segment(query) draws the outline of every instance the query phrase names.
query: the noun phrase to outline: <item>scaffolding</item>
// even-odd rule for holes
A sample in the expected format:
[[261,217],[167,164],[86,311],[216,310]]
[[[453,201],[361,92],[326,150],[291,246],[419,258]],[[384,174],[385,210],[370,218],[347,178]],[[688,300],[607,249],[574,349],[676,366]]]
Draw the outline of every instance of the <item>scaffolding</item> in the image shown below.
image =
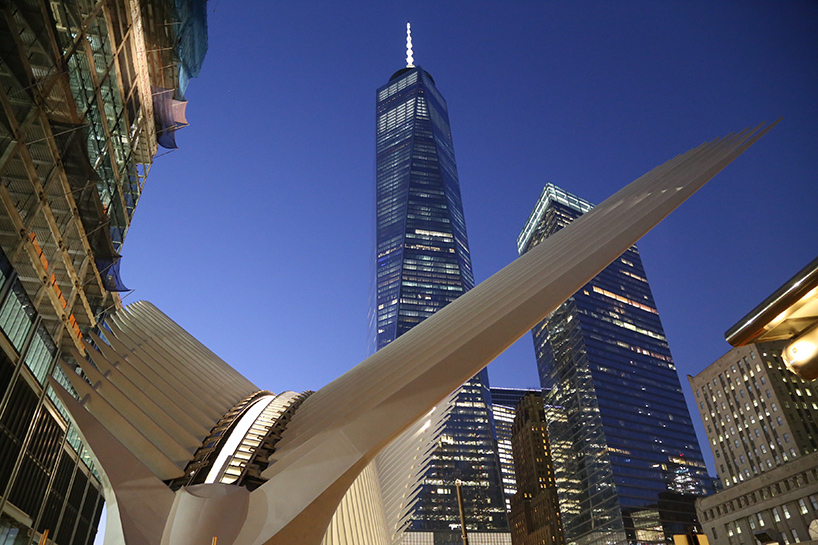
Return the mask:
[[[0,125],[0,243],[60,348],[71,344],[82,352],[81,334],[96,327],[107,309],[119,307],[117,292],[123,289],[117,273],[121,248],[160,140],[187,123],[161,115],[166,109],[176,113],[189,77],[197,75],[207,47],[205,1],[76,0],[72,1],[16,0],[5,3],[0,21]],[[160,113],[153,103],[171,102]]]

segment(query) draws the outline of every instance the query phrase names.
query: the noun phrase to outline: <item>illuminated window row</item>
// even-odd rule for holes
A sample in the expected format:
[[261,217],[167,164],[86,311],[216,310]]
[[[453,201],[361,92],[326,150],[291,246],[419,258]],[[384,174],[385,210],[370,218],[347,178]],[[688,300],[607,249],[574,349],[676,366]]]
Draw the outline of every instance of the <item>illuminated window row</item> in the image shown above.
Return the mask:
[[410,74],[406,77],[399,80],[395,83],[390,85],[390,86],[379,91],[378,96],[378,101],[380,102],[417,82],[417,72],[415,72]]
[[657,310],[651,307],[638,302],[633,300],[595,286],[592,287],[594,292],[616,300],[623,303],[630,305],[645,311],[650,312],[654,314],[658,314]]

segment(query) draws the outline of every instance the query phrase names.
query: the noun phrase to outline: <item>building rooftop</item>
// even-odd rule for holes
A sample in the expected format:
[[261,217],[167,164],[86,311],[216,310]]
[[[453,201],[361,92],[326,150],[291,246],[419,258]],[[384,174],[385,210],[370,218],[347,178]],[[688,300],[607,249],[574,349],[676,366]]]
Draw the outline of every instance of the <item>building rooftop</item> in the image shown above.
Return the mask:
[[742,346],[752,343],[765,342],[795,337],[818,322],[818,256],[739,321],[724,334],[726,339],[732,346]]
[[584,214],[593,208],[593,204],[562,189],[548,182],[544,188],[535,206],[517,240],[518,253],[521,255],[527,246],[530,239],[540,222],[550,202],[557,202],[576,210]]

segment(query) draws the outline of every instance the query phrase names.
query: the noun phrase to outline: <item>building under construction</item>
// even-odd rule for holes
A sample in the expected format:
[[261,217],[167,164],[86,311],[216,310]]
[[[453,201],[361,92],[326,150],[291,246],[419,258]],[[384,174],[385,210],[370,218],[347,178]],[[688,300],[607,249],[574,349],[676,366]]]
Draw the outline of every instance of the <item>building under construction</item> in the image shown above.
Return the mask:
[[176,148],[174,132],[186,124],[184,94],[189,78],[197,76],[207,49],[206,1],[200,0],[3,0],[0,4],[0,266],[0,472],[0,544],[38,544],[44,535],[58,545],[92,543],[102,508],[102,484],[90,456],[47,383],[48,375],[70,388],[56,361],[84,358],[83,335],[98,328],[109,311],[120,306],[119,292],[126,291],[118,274],[122,245],[154,157],[160,148]]

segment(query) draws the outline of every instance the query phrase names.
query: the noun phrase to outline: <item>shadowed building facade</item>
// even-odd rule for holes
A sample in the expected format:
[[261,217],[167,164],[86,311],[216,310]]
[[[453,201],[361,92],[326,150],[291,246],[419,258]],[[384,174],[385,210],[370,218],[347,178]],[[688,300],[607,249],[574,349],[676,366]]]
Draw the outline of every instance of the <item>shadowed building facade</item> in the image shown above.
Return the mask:
[[724,337],[735,347],[694,377],[688,376],[713,454],[723,490],[696,502],[705,532],[713,542],[734,545],[753,543],[757,536],[761,542],[795,543],[815,538],[818,531],[818,384],[815,380],[815,332],[818,328],[818,259],[814,259],[726,332]]
[[[632,246],[532,330],[540,379],[546,395],[545,403],[566,541],[585,544],[663,543],[674,534],[684,534],[696,521],[693,499],[708,492],[709,481],[682,390],[637,248]],[[548,183],[518,240],[519,253],[525,254],[594,208],[590,203]]]
[[[377,158],[377,279],[375,340],[378,351],[474,287],[474,282],[446,102],[436,87],[431,75],[420,67],[410,66],[395,73],[377,92],[376,148]],[[383,488],[387,521],[396,542],[404,532],[424,534],[405,537],[405,543],[459,542],[459,518],[454,483],[458,479],[464,482],[467,527],[476,533],[508,532],[495,439],[493,438],[487,372],[483,370],[443,401],[430,415],[384,451],[376,461]]]
[[529,393],[525,395],[517,406],[513,424],[512,439],[512,447],[514,459],[514,467],[517,483],[517,491],[512,500],[509,519],[513,545],[565,545],[558,503],[558,497],[542,395]]
[[808,528],[818,520],[818,384],[798,377],[787,369],[781,357],[786,340],[735,347],[694,377],[688,377],[712,449],[718,477],[723,486],[722,490],[696,502],[703,528],[712,543],[739,545],[754,543],[756,533],[766,531],[781,543],[794,543],[809,539]]
[[507,512],[510,511],[512,498],[517,491],[516,480],[512,450],[512,429],[516,407],[527,393],[540,394],[540,390],[512,388],[503,388],[491,387],[491,406],[492,410],[503,484]]

